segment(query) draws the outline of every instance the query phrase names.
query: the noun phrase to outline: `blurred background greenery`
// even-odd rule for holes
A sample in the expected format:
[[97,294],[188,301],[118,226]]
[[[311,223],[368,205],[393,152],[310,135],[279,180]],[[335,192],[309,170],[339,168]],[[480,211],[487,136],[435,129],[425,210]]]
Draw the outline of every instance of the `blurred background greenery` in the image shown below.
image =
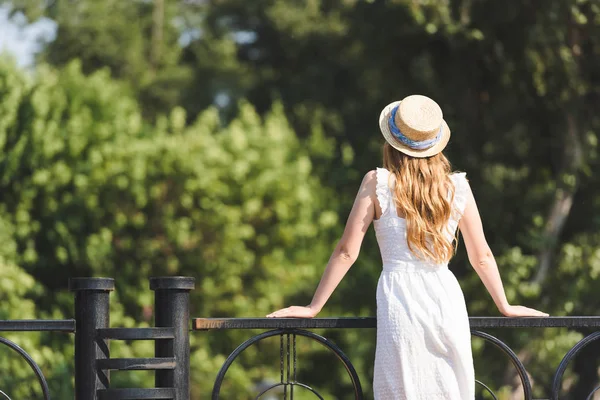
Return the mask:
[[[600,121],[600,1],[596,0],[386,0],[0,0],[10,22],[24,28],[43,21],[52,25],[53,35],[40,37],[34,62],[24,67],[5,54],[0,65],[0,319],[72,318],[72,295],[65,290],[69,276],[107,276],[116,278],[117,291],[112,295],[112,326],[151,326],[153,299],[146,279],[158,275],[190,275],[198,279],[191,310],[196,317],[256,317],[288,304],[308,302],[343,226],[362,176],[381,163],[377,118],[383,105],[412,93],[426,94],[439,102],[454,135],[446,152],[456,169],[466,171],[479,204],[488,240],[498,261],[510,301],[538,307],[554,315],[598,315],[600,304],[600,166],[598,156]],[[536,397],[549,393],[552,374],[565,352],[587,332],[565,329],[492,331],[514,348],[531,373]],[[320,316],[369,316],[375,314],[375,287],[381,266],[374,235],[369,233],[358,260]],[[42,366],[56,399],[72,398],[72,342],[64,335],[6,335],[26,348]],[[193,333],[192,398],[207,398],[220,364],[250,332]],[[249,351],[226,376],[223,399],[246,399],[261,382],[278,379],[278,342]],[[350,399],[350,382],[336,359],[307,342],[301,342],[301,378],[329,398]],[[506,359],[475,339],[474,346],[478,378],[496,388],[504,399],[520,399],[516,377]],[[339,344],[355,364],[369,399],[374,351],[374,332],[321,332]],[[583,399],[599,382],[600,345],[594,345],[574,363],[564,380],[563,399]],[[450,266],[461,281],[471,315],[499,315],[469,264],[462,245]],[[30,398],[37,393],[25,364],[2,352],[0,387],[17,398]],[[153,379],[143,373],[114,373],[114,386],[152,386]],[[152,355],[152,343],[134,343],[112,348],[115,356]]]

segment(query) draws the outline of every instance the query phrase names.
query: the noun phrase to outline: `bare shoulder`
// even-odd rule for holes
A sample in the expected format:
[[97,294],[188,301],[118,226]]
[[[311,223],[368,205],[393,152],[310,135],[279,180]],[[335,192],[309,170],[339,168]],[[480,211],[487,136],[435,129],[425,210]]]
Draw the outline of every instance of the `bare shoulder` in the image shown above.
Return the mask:
[[375,170],[369,170],[364,176],[361,184],[361,188],[368,191],[369,192],[375,193],[376,188],[377,184],[377,171]]
[[376,183],[377,171],[375,170],[370,170],[364,175],[363,179],[363,183],[367,183],[374,182]]

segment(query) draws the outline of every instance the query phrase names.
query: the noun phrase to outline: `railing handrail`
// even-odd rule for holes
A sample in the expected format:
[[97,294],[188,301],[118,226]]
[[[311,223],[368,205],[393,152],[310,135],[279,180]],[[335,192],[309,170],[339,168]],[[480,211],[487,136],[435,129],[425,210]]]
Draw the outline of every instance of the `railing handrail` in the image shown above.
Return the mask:
[[[310,319],[294,318],[193,318],[192,330],[256,329],[316,329],[349,328],[359,329],[376,328],[376,317],[341,317],[339,318],[314,318]],[[575,328],[595,328],[600,327],[600,316],[572,316],[542,317],[478,317],[469,317],[470,326],[472,329],[491,328],[556,328],[560,327]]]
[[61,332],[74,333],[76,324],[75,319],[53,320],[39,320],[0,320],[0,332],[37,331],[46,331]]

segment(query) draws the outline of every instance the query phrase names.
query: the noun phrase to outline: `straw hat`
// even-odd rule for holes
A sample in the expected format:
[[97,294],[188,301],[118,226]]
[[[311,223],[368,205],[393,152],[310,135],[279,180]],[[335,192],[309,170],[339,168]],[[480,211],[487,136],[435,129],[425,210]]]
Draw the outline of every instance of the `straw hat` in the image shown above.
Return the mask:
[[445,148],[450,138],[450,130],[443,118],[442,110],[436,102],[426,96],[418,95],[411,95],[400,101],[392,102],[382,110],[379,120],[380,129],[386,141],[393,147],[409,156],[423,158],[435,155]]

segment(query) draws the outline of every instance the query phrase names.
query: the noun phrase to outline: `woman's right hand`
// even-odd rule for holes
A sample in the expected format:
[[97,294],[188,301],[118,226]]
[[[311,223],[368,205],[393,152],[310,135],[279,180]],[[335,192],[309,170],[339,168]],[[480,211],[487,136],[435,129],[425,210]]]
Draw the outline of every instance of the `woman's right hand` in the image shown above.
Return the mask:
[[318,314],[319,310],[313,309],[310,305],[305,307],[299,306],[293,306],[281,309],[274,312],[265,316],[268,318],[314,318]]
[[501,311],[504,316],[509,317],[548,317],[549,314],[538,310],[518,305],[514,306],[513,305],[509,305],[502,309]]

